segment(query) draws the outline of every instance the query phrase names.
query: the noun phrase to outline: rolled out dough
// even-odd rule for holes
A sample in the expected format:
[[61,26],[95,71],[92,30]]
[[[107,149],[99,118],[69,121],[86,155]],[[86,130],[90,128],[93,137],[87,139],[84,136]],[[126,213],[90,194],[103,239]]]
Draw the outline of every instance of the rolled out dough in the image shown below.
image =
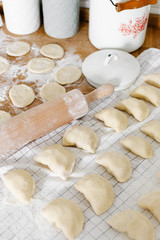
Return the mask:
[[2,110],[0,110],[0,122],[3,122],[10,119],[11,117],[11,115],[9,113]]
[[18,42],[14,42],[8,45],[6,51],[6,53],[10,56],[19,57],[17,56],[22,56],[26,54],[30,51],[30,44],[26,42],[20,41],[16,41]]
[[58,59],[63,57],[64,55],[64,50],[60,45],[56,44],[46,44],[48,45],[44,45],[40,50],[40,52],[43,56],[48,57],[54,59]]
[[57,83],[55,82],[50,82],[50,83],[43,85],[40,91],[40,94],[43,99],[47,101],[58,97],[66,92],[65,88]]
[[8,70],[9,66],[9,61],[6,59],[0,56],[0,74],[4,73]]
[[39,58],[34,58],[29,61],[28,64],[28,68],[31,72],[36,73],[44,73],[50,71],[54,68],[55,64],[51,59],[43,57],[42,58],[38,57]]

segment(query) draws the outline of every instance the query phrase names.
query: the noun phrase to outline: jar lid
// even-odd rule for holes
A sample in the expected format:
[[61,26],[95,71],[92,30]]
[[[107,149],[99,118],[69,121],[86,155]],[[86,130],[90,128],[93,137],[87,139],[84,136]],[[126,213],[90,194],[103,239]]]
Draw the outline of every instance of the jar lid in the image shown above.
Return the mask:
[[125,89],[129,87],[134,83],[140,72],[140,67],[139,63],[135,57],[128,53],[120,50],[112,49],[105,49],[103,50],[97,51],[88,56],[84,61],[82,65],[82,71],[88,82],[93,86],[97,88],[98,87],[105,84],[109,83],[113,85],[115,91],[121,90]]

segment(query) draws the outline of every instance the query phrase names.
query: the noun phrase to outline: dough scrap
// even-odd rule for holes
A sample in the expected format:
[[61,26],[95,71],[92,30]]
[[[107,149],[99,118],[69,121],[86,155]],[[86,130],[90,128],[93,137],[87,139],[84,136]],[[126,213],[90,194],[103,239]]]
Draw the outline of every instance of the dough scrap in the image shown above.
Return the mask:
[[88,174],[81,179],[75,184],[75,188],[85,196],[85,197],[90,203],[94,211],[97,215],[101,215],[102,214],[110,208],[114,201],[114,191],[112,186],[110,182],[105,178],[101,176],[93,174]]
[[0,122],[3,122],[10,119],[11,117],[11,115],[9,113],[2,110],[0,110]]
[[55,62],[54,64],[53,60],[50,59],[45,57],[37,57],[39,58],[34,58],[29,61],[28,64],[28,69],[33,73],[44,73],[50,71],[55,67]]
[[68,129],[65,133],[62,140],[62,144],[65,146],[75,146],[78,148],[80,148],[86,150],[86,151],[91,153],[95,153],[96,150],[98,146],[98,138],[96,134],[90,127],[84,126],[73,126],[73,127]]
[[32,88],[26,85],[22,84],[18,85],[16,85],[12,87],[9,91],[9,96],[13,104],[17,107],[21,108],[25,107],[29,105],[34,101],[35,97],[35,96],[34,92]]
[[146,209],[150,211],[160,223],[160,191],[156,191],[154,192],[150,192],[141,198],[139,200],[137,204],[138,204],[138,206],[144,209]]
[[127,149],[133,153],[142,157],[143,158],[153,158],[153,150],[151,144],[145,139],[141,137],[137,136],[128,136],[126,137],[119,142],[123,145],[121,146],[123,146]]
[[40,52],[43,56],[48,57],[54,59],[58,59],[63,57],[64,55],[64,50],[60,45],[56,44],[46,44],[48,45],[44,45],[40,50]]
[[63,180],[65,180],[69,177],[73,170],[75,163],[75,158],[71,151],[58,144],[53,144],[55,145],[46,146],[40,150],[40,151],[34,158],[35,161],[48,166],[51,170]]
[[95,118],[100,119],[98,120],[104,121],[104,123],[107,127],[111,127],[112,128],[117,132],[121,132],[127,128],[128,124],[128,119],[126,115],[122,112],[116,109],[112,108],[106,108],[101,111],[95,114]]
[[115,177],[117,181],[122,182],[126,182],[131,176],[132,172],[132,168],[130,162],[130,161],[127,156],[124,155],[118,152],[106,152],[102,154],[96,159],[96,162],[101,165],[111,174]]
[[82,212],[79,206],[70,200],[62,199],[57,199],[52,201],[41,211],[41,215],[45,218],[63,232],[67,239],[72,240],[76,238],[79,235],[83,228],[84,222],[84,217]]
[[155,73],[153,74],[144,75],[143,77],[143,80],[150,84],[160,88],[160,73]]
[[116,108],[120,109],[118,110],[123,110],[127,112],[129,114],[133,115],[138,121],[142,121],[146,119],[149,115],[150,112],[148,107],[146,103],[142,100],[141,100],[134,98],[130,97],[132,98],[128,98],[122,101],[116,105]]
[[10,56],[19,57],[17,56],[22,56],[26,54],[30,51],[30,44],[26,42],[20,41],[16,41],[18,42],[14,42],[8,45],[6,51],[6,53]]
[[8,190],[11,192],[16,199],[23,203],[28,203],[30,200],[34,192],[35,186],[34,180],[33,179],[29,173],[29,172],[23,169],[14,169],[9,172],[4,174],[2,178],[3,181]]
[[160,120],[154,120],[150,121],[145,124],[141,127],[141,131],[155,140],[160,143]]
[[158,107],[159,105],[160,107],[160,89],[159,89],[154,86],[150,85],[146,83],[141,85],[135,89],[130,93],[130,96],[137,98],[143,99]]
[[122,232],[127,233],[128,237],[135,240],[153,240],[155,239],[155,235],[154,228],[152,224],[146,216],[137,211],[133,210],[124,210],[126,211],[122,211],[112,216],[107,222],[111,227],[120,232]]
[[0,74],[4,73],[8,70],[10,65],[8,60],[0,56]]
[[42,86],[41,91],[40,89],[40,94],[43,99],[47,101],[48,101],[52,99],[54,99],[60,96],[66,92],[65,88],[57,83],[55,82],[52,82],[48,83]]
[[61,68],[56,72],[55,77],[56,80],[59,84],[64,85],[73,83],[77,82],[80,78],[82,74],[82,71],[78,68],[76,66],[68,65],[66,66],[65,66]]

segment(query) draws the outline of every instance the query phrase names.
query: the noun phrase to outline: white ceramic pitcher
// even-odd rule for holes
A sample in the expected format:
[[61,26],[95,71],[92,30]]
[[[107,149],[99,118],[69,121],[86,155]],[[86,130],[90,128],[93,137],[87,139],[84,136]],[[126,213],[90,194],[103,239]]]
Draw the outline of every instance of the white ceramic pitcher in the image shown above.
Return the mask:
[[146,4],[155,4],[158,0],[133,0],[126,2],[123,0],[90,0],[90,8],[89,31],[89,38],[91,42],[95,47],[99,49],[110,48],[120,49],[129,52],[131,52],[139,48],[143,43],[145,39],[146,31],[148,22],[150,6]]

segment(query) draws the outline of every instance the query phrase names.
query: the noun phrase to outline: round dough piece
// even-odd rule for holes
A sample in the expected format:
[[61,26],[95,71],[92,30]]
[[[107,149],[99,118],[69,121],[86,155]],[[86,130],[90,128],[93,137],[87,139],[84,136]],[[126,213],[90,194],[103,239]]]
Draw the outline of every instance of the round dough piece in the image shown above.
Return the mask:
[[79,80],[82,74],[82,71],[78,68],[76,66],[68,65],[66,66],[65,66],[61,68],[56,72],[55,77],[56,81],[62,85],[70,84],[75,82]]
[[0,74],[5,73],[9,68],[9,61],[6,59],[0,56]]
[[35,184],[33,179],[29,172],[23,169],[15,169],[3,175],[2,179],[5,185],[8,189],[14,196],[16,198],[20,201],[24,203],[28,203],[30,200],[34,192]]
[[49,83],[48,83],[42,86],[41,91],[40,89],[40,94],[43,99],[47,101],[49,101],[50,100],[58,97],[65,93],[66,91],[64,87],[55,82],[51,82]]
[[34,58],[29,61],[28,64],[28,69],[33,73],[44,73],[50,71],[55,67],[55,63],[51,59],[43,57],[40,58],[39,56],[38,58]]
[[50,223],[55,224],[55,226],[63,232],[67,239],[72,240],[76,238],[79,235],[83,228],[84,222],[84,217],[82,212],[79,206],[70,200],[64,199],[57,199],[48,203],[48,205],[41,211],[41,215],[49,221]]
[[22,56],[26,54],[30,51],[30,44],[26,42],[20,41],[16,41],[18,42],[14,42],[7,46],[6,53],[10,56],[19,57],[17,56]]
[[9,96],[12,102],[16,107],[20,107],[21,108],[25,107],[29,105],[34,101],[35,97],[35,96],[34,92],[32,88],[26,85],[22,84],[20,85],[16,85],[11,88],[9,92]]
[[10,119],[11,117],[11,115],[9,113],[2,110],[0,110],[0,122],[3,122]]
[[40,52],[43,56],[48,57],[54,59],[58,59],[63,57],[64,55],[64,50],[60,45],[56,44],[48,44],[44,46],[40,49]]

